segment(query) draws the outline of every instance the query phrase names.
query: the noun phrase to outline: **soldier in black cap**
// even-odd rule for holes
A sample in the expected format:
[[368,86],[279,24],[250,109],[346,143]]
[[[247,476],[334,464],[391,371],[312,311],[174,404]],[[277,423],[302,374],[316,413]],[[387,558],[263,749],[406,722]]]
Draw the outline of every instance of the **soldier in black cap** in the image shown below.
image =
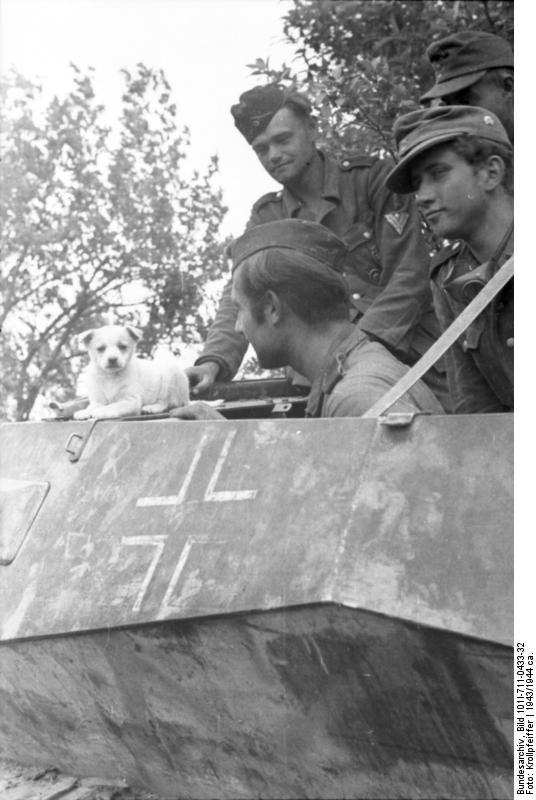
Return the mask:
[[[387,185],[395,192],[415,194],[416,201],[433,230],[440,237],[459,240],[440,251],[432,261],[431,274],[435,308],[442,328],[446,329],[513,253],[513,150],[505,129],[495,115],[483,108],[464,106],[439,106],[404,115],[396,121],[394,129],[400,160],[387,178]],[[447,374],[455,413],[497,412],[514,410],[513,379],[514,364],[513,347],[514,296],[512,279],[446,353]]]
[[[349,250],[344,271],[351,290],[352,318],[369,337],[379,341],[405,362],[414,363],[436,338],[439,330],[433,311],[428,276],[429,254],[420,232],[418,215],[410,198],[400,198],[385,189],[384,182],[391,163],[364,154],[335,160],[315,146],[315,127],[309,102],[303,95],[274,84],[246,91],[231,110],[236,126],[248,141],[265,169],[283,188],[260,198],[254,205],[248,227],[271,221],[294,218],[319,222],[345,240]],[[209,333],[204,349],[195,366],[187,369],[195,393],[208,389],[215,379],[228,380],[237,372],[247,347],[245,337],[235,331],[236,311],[232,305],[229,284],[225,289],[215,321]],[[448,403],[444,371],[435,368],[425,378],[447,408]]]
[[464,30],[433,43],[428,47],[426,54],[435,72],[436,82],[420,99],[422,103],[440,99],[445,105],[465,105],[482,107],[494,113],[499,119],[506,130],[511,141],[514,142],[514,57],[512,49],[507,41],[500,37],[490,33],[473,30]]
[[[231,295],[236,309],[236,329],[253,345],[261,367],[274,368],[289,365],[312,383],[306,414],[314,417],[361,416],[409,370],[378,341],[372,341],[349,318],[349,290],[344,274],[348,252],[344,243],[321,224],[300,220],[281,220],[252,227],[232,246],[233,272]],[[396,411],[422,411],[443,414],[443,409],[430,389],[419,380],[392,408]],[[171,412],[172,416],[184,419],[219,419],[221,415],[207,404],[198,402]]]

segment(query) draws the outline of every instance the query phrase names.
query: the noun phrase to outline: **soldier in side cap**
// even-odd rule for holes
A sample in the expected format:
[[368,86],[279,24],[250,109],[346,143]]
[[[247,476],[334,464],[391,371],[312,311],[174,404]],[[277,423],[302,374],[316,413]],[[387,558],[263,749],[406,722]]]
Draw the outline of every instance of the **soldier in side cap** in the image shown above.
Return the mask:
[[[404,115],[396,121],[394,129],[400,160],[388,177],[387,184],[394,192],[415,193],[416,201],[437,236],[458,240],[443,249],[432,259],[431,276],[436,313],[443,329],[447,328],[513,252],[513,150],[506,131],[496,116],[486,109],[466,106],[440,106]],[[513,347],[514,293],[512,279],[446,353],[447,375],[455,413],[497,412],[513,410],[513,374],[514,364]]]
[[422,103],[440,100],[445,105],[464,105],[482,107],[494,113],[504,126],[512,143],[514,139],[514,57],[512,49],[507,41],[500,37],[490,33],[473,30],[465,30],[451,35],[432,44],[427,48],[426,54],[435,72],[435,84],[420,99]]
[[[343,274],[348,254],[346,244],[321,224],[300,220],[282,220],[251,227],[232,247],[233,271],[231,296],[236,308],[236,328],[255,349],[260,365],[265,368],[276,368],[289,365],[310,381],[311,386],[306,415],[315,417],[360,416],[387,392],[408,369],[379,342],[370,340],[349,318],[349,289]],[[420,380],[393,406],[393,410],[442,413],[443,409],[430,389]],[[170,414],[181,419],[220,419],[221,415],[205,403],[195,402]]]
[[[384,180],[390,168],[390,162],[360,154],[336,160],[315,146],[315,127],[310,104],[305,96],[272,84],[245,92],[231,110],[236,126],[249,143],[267,172],[282,185],[282,190],[264,195],[254,204],[248,227],[286,218],[304,219],[321,223],[342,238],[349,245],[345,274],[351,289],[351,316],[370,337],[379,341],[407,363],[414,363],[436,338],[439,330],[433,311],[428,278],[429,254],[421,235],[418,217],[411,198],[399,198],[384,188]],[[236,311],[232,303],[230,283],[224,291],[218,312],[201,356],[188,371],[194,394],[208,389],[215,379],[228,380],[237,372],[247,347],[245,336],[235,331]],[[448,403],[444,369],[431,370],[426,378],[446,407]]]

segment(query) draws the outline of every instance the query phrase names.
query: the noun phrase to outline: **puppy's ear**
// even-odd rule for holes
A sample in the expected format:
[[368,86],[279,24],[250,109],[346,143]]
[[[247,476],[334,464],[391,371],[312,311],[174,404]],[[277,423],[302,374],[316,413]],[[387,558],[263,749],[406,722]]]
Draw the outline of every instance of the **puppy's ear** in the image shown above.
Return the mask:
[[81,350],[87,350],[95,332],[95,328],[82,333],[78,337],[78,345]]
[[127,324],[126,329],[133,340],[136,342],[140,340],[142,336],[142,332],[138,329],[132,326],[128,325]]

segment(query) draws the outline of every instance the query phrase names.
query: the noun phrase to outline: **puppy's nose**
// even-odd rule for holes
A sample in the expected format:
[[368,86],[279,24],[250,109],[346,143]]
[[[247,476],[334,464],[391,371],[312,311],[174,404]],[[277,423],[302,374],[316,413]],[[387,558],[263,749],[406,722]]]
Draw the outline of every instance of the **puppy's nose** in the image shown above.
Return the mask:
[[108,360],[108,366],[113,367],[119,366],[118,365],[118,358],[116,357],[109,357]]

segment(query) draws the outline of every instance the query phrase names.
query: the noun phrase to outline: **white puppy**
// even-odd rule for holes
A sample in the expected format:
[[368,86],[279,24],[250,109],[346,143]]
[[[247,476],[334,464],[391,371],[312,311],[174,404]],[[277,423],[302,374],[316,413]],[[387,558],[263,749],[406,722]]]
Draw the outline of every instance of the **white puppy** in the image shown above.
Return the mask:
[[171,408],[187,405],[189,399],[189,388],[188,379],[176,360],[171,356],[165,356],[153,361],[135,357],[136,344],[142,335],[135,327],[110,325],[87,331],[80,336],[80,346],[88,351],[90,362],[86,372],[87,390],[90,402],[88,407],[75,413],[74,419],[98,418],[102,419],[163,412]]

